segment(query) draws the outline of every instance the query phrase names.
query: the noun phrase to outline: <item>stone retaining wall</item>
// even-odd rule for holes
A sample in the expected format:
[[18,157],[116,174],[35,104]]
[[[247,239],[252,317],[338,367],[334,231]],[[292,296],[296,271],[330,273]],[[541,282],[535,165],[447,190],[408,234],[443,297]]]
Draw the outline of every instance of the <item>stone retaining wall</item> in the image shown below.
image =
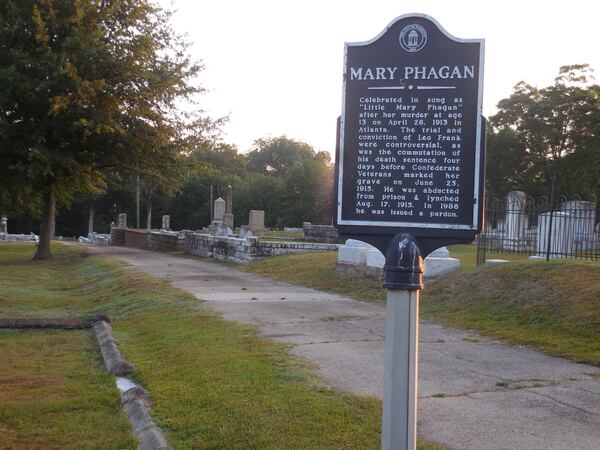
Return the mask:
[[338,243],[338,234],[337,230],[334,226],[330,225],[314,225],[309,222],[304,222],[303,224],[304,240],[309,242],[332,243]]
[[164,252],[180,252],[185,250],[185,235],[177,232],[163,231],[151,231],[146,234],[146,249]]
[[333,244],[326,244],[291,242],[283,242],[261,241],[257,237],[244,238],[246,239],[230,236],[219,236],[190,232],[185,232],[185,252],[191,254],[206,257],[211,257],[218,260],[236,263],[247,263],[261,258],[286,254],[326,251],[337,251],[337,245]]

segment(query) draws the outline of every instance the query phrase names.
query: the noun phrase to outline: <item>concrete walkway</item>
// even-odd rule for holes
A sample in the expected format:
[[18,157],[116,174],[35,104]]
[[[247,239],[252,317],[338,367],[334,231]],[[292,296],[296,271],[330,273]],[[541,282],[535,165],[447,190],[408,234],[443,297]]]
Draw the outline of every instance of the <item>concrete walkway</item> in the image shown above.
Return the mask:
[[[418,435],[426,440],[454,449],[600,449],[600,368],[548,356],[528,348],[513,347],[461,331],[422,321],[420,329],[419,404]],[[190,292],[204,301],[206,306],[221,312],[225,319],[260,325],[263,336],[294,344],[293,353],[318,364],[324,380],[333,387],[365,395],[382,396],[383,372],[383,350],[385,311],[383,307],[272,280],[209,262],[120,247],[92,247],[94,252],[118,258],[147,273],[172,280],[173,285]]]

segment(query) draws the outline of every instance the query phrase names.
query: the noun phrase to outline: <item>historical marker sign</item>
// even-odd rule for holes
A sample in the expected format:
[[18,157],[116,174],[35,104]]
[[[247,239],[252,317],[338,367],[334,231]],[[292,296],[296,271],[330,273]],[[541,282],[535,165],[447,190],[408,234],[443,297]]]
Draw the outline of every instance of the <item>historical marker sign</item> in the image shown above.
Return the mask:
[[407,232],[417,237],[472,238],[481,228],[483,200],[484,158],[484,120],[481,115],[483,74],[483,40],[465,40],[452,37],[433,19],[424,15],[411,15],[397,18],[378,36],[371,41],[346,44],[343,99],[338,152],[337,208],[335,219],[341,235],[393,235],[399,232]]

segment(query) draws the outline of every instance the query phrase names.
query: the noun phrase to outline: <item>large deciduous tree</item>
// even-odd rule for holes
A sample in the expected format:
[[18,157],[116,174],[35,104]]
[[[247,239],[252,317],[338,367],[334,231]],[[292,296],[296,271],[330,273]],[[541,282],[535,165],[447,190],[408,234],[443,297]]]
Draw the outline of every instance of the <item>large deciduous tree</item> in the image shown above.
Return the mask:
[[488,147],[488,182],[492,193],[503,195],[510,189],[521,189],[533,194],[547,194],[554,183],[557,191],[567,195],[600,193],[600,174],[598,169],[600,160],[600,87],[591,83],[591,69],[586,65],[562,66],[554,84],[544,88],[538,88],[523,82],[516,85],[512,96],[499,102],[497,114],[491,117]]
[[1,0],[0,5],[0,162],[1,206],[6,209],[28,209],[41,214],[40,240],[35,258],[46,259],[51,257],[50,246],[53,218],[57,201],[68,202],[75,192],[101,192],[110,176],[112,180],[137,174],[162,182],[167,186],[177,173],[181,156],[191,148],[191,139],[207,125],[206,119],[178,113],[176,103],[179,99],[190,98],[202,89],[192,84],[193,77],[202,67],[188,58],[185,43],[169,25],[169,14],[147,0]]

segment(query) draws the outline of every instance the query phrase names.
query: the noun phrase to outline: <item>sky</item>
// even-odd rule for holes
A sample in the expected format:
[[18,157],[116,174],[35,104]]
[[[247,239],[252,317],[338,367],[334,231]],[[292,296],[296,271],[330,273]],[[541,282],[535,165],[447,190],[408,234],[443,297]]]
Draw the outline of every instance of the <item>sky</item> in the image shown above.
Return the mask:
[[237,146],[240,152],[248,152],[256,139],[284,135],[310,144],[317,150],[334,152],[336,119],[341,113],[344,42],[366,41],[376,36],[396,17],[410,13],[423,13],[432,16],[452,35],[459,38],[485,38],[484,93],[483,112],[487,117],[495,112],[498,101],[509,96],[514,85],[521,80],[540,87],[552,84],[560,66],[586,63],[596,70],[600,81],[600,27],[597,22],[600,6],[591,1],[573,0],[557,2],[503,0],[499,1],[439,0],[402,1],[372,0],[324,0],[280,1],[264,0],[157,0],[161,6],[175,11],[172,22],[176,32],[186,34],[191,45],[189,52],[194,59],[201,60],[205,67],[197,80],[207,91],[199,100],[200,106],[212,117],[228,116],[229,120],[223,129],[223,141]]

